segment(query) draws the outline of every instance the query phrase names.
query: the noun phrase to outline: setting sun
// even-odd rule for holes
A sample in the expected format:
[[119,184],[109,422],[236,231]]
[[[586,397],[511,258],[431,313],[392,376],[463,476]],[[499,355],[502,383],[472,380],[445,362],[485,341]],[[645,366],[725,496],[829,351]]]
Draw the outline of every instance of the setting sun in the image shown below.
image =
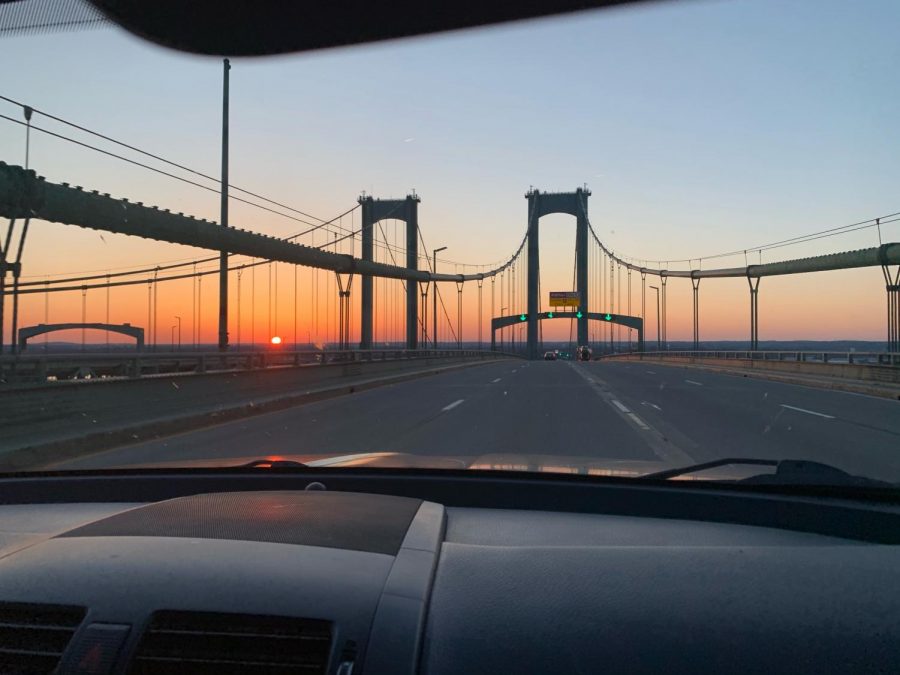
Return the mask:
[[282,338],[278,336],[275,336],[271,338],[271,344],[276,345],[280,345],[282,342]]

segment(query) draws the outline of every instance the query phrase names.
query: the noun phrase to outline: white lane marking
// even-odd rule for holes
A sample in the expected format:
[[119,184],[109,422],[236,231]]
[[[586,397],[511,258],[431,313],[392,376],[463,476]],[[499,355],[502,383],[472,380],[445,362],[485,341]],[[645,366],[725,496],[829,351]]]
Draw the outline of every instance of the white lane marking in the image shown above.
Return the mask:
[[502,380],[498,376],[498,378],[493,379],[491,383],[496,383]]
[[648,374],[655,375],[656,373],[655,371],[651,371],[649,370],[645,372]]
[[801,408],[785,404],[781,404],[780,403],[781,407],[812,415],[828,419],[834,419],[835,417],[833,416],[817,412]]
[[661,407],[655,404],[646,401],[642,401],[641,404],[647,406],[651,407],[659,411],[662,411]]
[[458,400],[453,402],[443,408],[442,407],[442,411],[448,411],[453,409],[462,403],[463,403],[464,399],[460,399]]
[[627,414],[629,418],[637,424],[641,429],[645,430],[649,430],[649,426],[644,423],[636,414],[632,412],[628,412]]
[[625,413],[629,413],[630,412],[628,408],[623,404],[619,401],[615,399],[612,399],[611,402],[614,406],[618,408],[621,412]]
[[514,369],[510,372],[515,373],[517,372],[517,369]]
[[580,376],[584,378],[602,400],[615,409],[617,413],[626,419],[628,423],[638,427],[638,432],[654,454],[664,461],[674,465],[689,464],[697,461],[673,443],[671,439],[664,436],[656,429],[642,420],[636,415],[632,413],[619,401],[615,399],[608,385],[602,379],[589,376],[585,369],[579,368],[573,362],[566,363]]
[[687,379],[685,379],[685,382],[691,384],[698,386],[702,386],[702,383],[700,382],[695,381]]

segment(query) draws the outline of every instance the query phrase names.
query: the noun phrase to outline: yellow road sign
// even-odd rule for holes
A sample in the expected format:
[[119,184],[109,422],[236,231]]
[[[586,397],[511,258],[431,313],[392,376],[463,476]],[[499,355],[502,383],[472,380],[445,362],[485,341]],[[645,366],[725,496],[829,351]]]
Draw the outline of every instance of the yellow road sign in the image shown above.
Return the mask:
[[579,293],[575,292],[549,292],[549,305],[552,307],[579,307],[580,303]]

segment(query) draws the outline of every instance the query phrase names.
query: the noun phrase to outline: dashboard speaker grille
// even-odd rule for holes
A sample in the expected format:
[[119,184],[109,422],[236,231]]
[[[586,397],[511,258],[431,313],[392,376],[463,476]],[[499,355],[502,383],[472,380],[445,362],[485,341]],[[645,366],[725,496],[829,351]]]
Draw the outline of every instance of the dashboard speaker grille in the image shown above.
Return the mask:
[[45,675],[53,672],[85,615],[85,609],[80,607],[33,604],[17,604],[1,603],[0,608],[0,674],[33,675]]
[[230,673],[278,675],[297,674],[309,675],[326,674],[331,643],[331,623],[327,621],[285,617],[203,612],[165,611],[156,612],[142,637],[129,671],[130,675],[194,674],[198,675]]

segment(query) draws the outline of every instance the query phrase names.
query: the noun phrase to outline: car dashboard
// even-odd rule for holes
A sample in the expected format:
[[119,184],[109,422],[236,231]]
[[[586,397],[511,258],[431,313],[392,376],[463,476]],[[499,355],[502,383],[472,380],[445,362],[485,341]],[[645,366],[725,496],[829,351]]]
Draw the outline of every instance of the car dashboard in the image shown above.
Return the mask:
[[[0,672],[33,673],[413,673],[778,672],[887,672],[900,670],[900,588],[896,506],[764,495],[690,486],[636,487],[581,481],[561,500],[563,478],[537,480],[529,493],[510,477],[474,478],[358,475],[345,481],[339,474],[258,476],[189,475],[49,477],[5,480],[0,525]],[[112,486],[96,499],[103,480]],[[821,520],[808,517],[818,506]]]

